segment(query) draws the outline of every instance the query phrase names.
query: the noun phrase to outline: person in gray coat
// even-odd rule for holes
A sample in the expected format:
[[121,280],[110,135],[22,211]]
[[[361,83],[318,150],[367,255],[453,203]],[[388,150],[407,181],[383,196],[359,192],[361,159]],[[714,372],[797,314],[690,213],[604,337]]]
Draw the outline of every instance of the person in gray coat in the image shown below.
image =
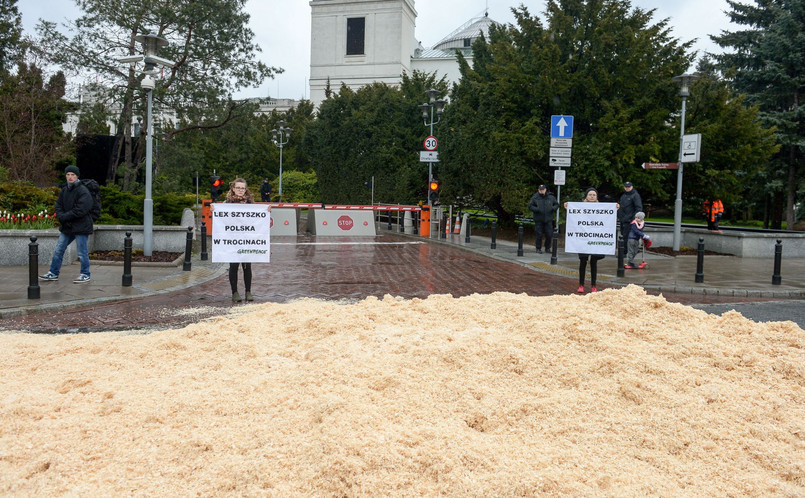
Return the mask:
[[538,190],[531,198],[528,206],[530,211],[532,211],[535,225],[536,239],[536,252],[541,254],[543,237],[545,241],[544,247],[546,252],[550,252],[553,232],[553,219],[559,206],[557,201],[553,194],[548,192],[546,185],[539,185]]

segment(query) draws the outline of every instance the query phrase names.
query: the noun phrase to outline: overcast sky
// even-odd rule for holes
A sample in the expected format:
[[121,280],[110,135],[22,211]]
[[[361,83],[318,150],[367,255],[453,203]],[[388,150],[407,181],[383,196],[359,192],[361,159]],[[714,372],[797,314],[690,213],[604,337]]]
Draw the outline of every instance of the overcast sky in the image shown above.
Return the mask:
[[[310,55],[310,8],[308,0],[247,0],[246,9],[251,15],[250,25],[256,36],[256,42],[263,50],[259,57],[268,65],[284,68],[286,72],[256,88],[243,90],[235,97],[309,98],[308,82]],[[416,37],[426,47],[432,46],[471,18],[482,14],[487,6],[491,19],[503,23],[513,23],[512,7],[524,4],[532,15],[536,14],[543,18],[545,4],[544,0],[526,0],[522,2],[507,0],[419,0],[415,2],[417,12]],[[656,9],[655,20],[670,18],[673,35],[683,41],[698,39],[695,47],[701,54],[705,51],[716,52],[719,48],[711,42],[708,35],[736,29],[730,25],[725,12],[728,8],[726,0],[632,0],[632,5],[647,9]],[[77,18],[80,12],[72,0],[18,0],[18,8],[22,16],[24,30],[31,35],[39,19],[60,23]]]

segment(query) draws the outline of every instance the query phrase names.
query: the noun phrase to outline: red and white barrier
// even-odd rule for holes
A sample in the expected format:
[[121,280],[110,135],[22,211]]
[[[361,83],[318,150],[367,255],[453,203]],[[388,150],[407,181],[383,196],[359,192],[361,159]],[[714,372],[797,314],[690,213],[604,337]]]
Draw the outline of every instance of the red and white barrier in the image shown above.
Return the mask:
[[376,236],[376,230],[373,210],[358,210],[336,209],[328,208],[326,209],[312,209],[308,212],[307,225],[308,231],[317,236]]

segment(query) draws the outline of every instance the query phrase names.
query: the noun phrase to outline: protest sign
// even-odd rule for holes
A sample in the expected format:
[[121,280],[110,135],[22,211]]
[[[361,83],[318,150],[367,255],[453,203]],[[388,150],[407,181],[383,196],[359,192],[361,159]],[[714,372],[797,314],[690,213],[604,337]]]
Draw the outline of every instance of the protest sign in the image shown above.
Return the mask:
[[244,262],[270,262],[270,230],[271,220],[269,207],[264,204],[215,203],[211,205],[213,222],[212,227],[212,262],[227,262],[231,263]]
[[617,230],[617,205],[613,203],[568,202],[565,244],[565,252],[607,255],[614,255],[616,250]]

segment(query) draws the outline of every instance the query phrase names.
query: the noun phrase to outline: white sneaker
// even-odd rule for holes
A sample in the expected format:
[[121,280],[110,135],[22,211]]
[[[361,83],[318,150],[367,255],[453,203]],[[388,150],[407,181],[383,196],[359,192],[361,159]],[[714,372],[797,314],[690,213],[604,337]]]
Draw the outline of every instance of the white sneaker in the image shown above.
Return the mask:
[[81,283],[90,282],[90,276],[85,274],[80,274],[74,281],[73,279],[73,283]]

